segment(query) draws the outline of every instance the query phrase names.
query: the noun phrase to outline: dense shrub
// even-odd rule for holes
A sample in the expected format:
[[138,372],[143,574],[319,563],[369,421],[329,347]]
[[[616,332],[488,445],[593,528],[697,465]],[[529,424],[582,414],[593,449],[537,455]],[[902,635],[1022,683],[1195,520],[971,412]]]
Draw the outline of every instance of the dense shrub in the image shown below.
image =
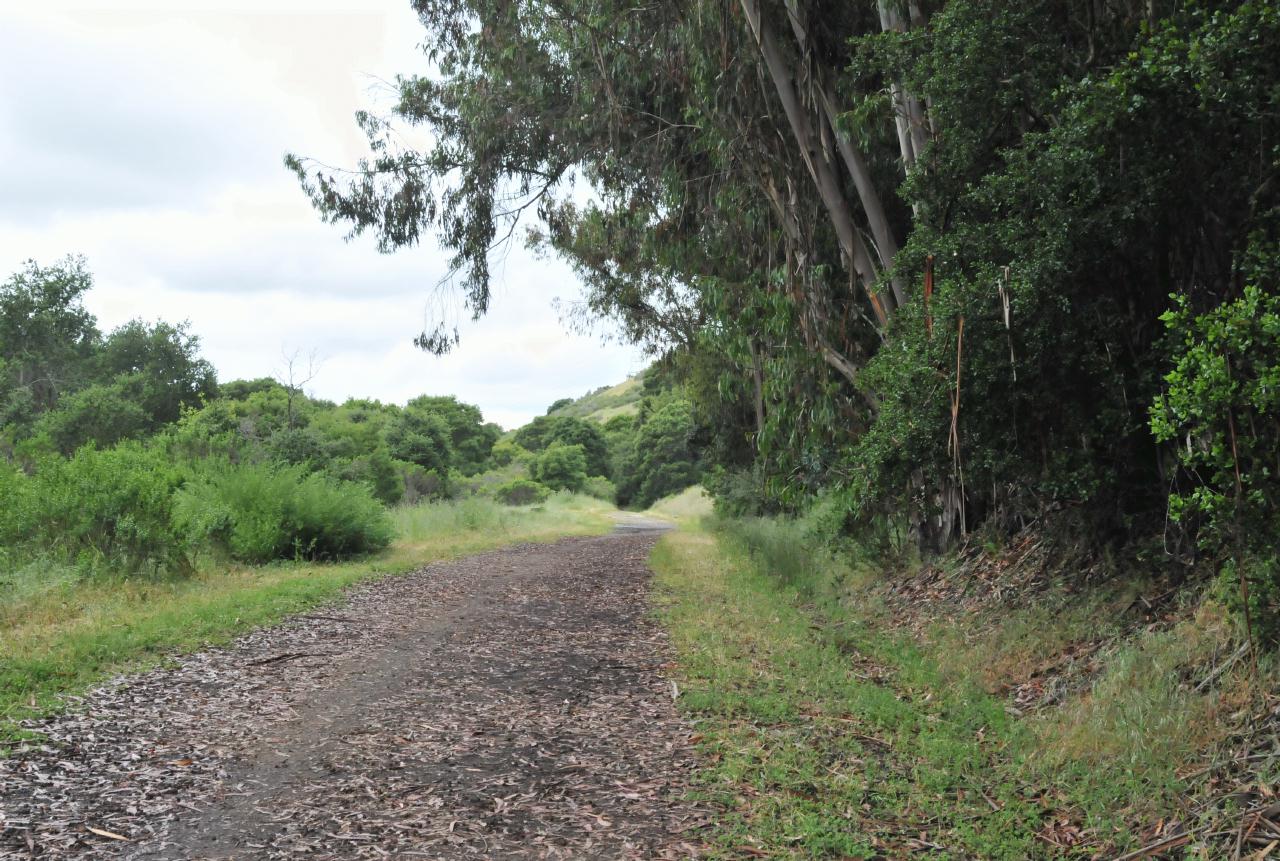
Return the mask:
[[534,462],[532,471],[535,479],[552,490],[580,491],[586,481],[588,468],[585,451],[581,445],[555,442],[540,453]]
[[[371,453],[336,464],[333,473],[338,479],[358,482],[367,486],[376,498],[385,505],[395,505],[404,498],[406,491],[405,482],[400,468],[387,452],[385,448],[375,448]],[[420,468],[413,467],[410,471],[416,473]]]
[[[1175,442],[1181,473],[1169,501],[1170,518],[1193,534],[1201,548],[1230,557],[1222,576],[1233,585],[1247,579],[1251,619],[1266,639],[1280,640],[1280,569],[1275,555],[1276,537],[1280,532],[1280,477],[1275,454],[1280,450],[1280,298],[1250,285],[1242,297],[1196,316],[1184,299],[1163,318],[1175,342],[1173,370],[1165,377],[1166,389],[1156,400],[1151,411],[1152,428],[1158,440]],[[1234,588],[1226,588],[1226,597],[1239,608],[1243,601]]]
[[452,446],[450,429],[444,419],[432,413],[405,410],[394,417],[387,425],[384,432],[385,439],[389,452],[393,458],[420,466],[441,475],[447,472],[452,458]]
[[105,451],[91,447],[81,448],[72,458],[49,457],[38,461],[30,478],[6,468],[0,481],[5,503],[0,509],[0,543],[28,556],[49,555],[89,569],[135,571],[146,566],[186,568],[183,544],[174,532],[171,517],[173,494],[183,481],[182,473],[163,452],[133,442]]
[[728,517],[755,516],[770,513],[769,505],[770,499],[763,491],[763,479],[758,468],[729,470],[718,467],[704,475],[703,484],[713,498],[716,513]]
[[495,443],[490,452],[490,461],[493,466],[500,467],[507,466],[514,462],[524,462],[530,458],[530,452],[512,440],[504,439]]
[[1222,545],[1236,538],[1272,542],[1280,527],[1280,479],[1276,470],[1276,453],[1280,448],[1280,299],[1249,286],[1243,297],[1200,316],[1192,314],[1185,300],[1163,318],[1177,342],[1174,368],[1166,377],[1167,390],[1158,397],[1152,411],[1152,427],[1159,441],[1178,440],[1178,458],[1190,481],[1171,497],[1171,514],[1175,520],[1200,519],[1202,543]]
[[584,419],[564,416],[540,416],[517,431],[512,439],[515,443],[532,452],[541,453],[554,444],[581,445],[585,459],[584,474],[605,475],[609,469],[609,457],[608,444],[600,426],[595,422]]
[[450,496],[451,488],[449,480],[434,469],[426,469],[413,463],[400,463],[398,467],[401,480],[403,484],[402,501],[410,505],[425,501],[444,499]]
[[647,507],[659,499],[671,495],[697,483],[701,475],[692,441],[694,427],[691,404],[682,398],[673,398],[655,406],[639,423],[634,442],[633,456],[625,466],[624,481],[619,484],[620,501],[641,508]]
[[175,496],[174,521],[193,547],[212,545],[238,561],[257,563],[280,559],[339,559],[386,548],[392,537],[392,526],[383,508],[363,485],[338,481],[322,474],[306,474],[301,468],[271,464],[244,464],[237,466],[217,465],[207,467]]
[[550,492],[547,487],[537,482],[526,479],[517,479],[497,487],[493,492],[494,498],[506,505],[525,505],[543,502],[549,497]]
[[317,469],[326,465],[331,458],[330,448],[322,437],[314,430],[309,428],[283,428],[275,432],[266,440],[265,449],[270,458],[283,463],[306,466],[312,469]]
[[602,476],[591,476],[583,484],[581,492],[592,497],[611,503],[615,502],[617,491],[614,483]]
[[138,401],[136,386],[131,386],[127,378],[108,385],[92,385],[62,398],[57,409],[45,413],[35,425],[35,433],[45,437],[55,449],[67,455],[91,442],[101,446],[110,446],[122,440],[137,437],[150,429],[150,417]]
[[480,409],[473,405],[462,403],[452,396],[420,396],[408,402],[404,410],[405,415],[411,414],[436,417],[444,423],[449,436],[450,452],[449,467],[465,476],[482,471],[489,458],[492,447],[501,435],[502,431],[498,425],[484,422]]

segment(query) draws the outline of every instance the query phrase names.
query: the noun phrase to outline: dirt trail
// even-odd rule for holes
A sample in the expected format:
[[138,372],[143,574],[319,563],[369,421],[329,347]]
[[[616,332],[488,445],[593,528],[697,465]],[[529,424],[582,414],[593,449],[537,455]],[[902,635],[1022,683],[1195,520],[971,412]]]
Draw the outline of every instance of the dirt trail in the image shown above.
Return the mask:
[[232,646],[187,656],[175,666],[119,681],[92,694],[73,711],[38,725],[51,742],[0,762],[0,858],[220,859],[225,858],[695,858],[698,833],[709,812],[681,799],[693,764],[688,729],[674,710],[671,683],[662,677],[669,649],[662,631],[648,618],[646,558],[657,533],[638,527],[611,536],[494,552],[360,587],[340,604],[246,636]]

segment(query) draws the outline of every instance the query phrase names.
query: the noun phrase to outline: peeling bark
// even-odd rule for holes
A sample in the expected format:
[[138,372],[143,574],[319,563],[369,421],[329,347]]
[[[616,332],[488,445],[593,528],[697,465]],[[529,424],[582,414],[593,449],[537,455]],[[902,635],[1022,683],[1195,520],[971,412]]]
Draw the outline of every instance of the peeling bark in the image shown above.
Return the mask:
[[770,24],[762,14],[757,0],[739,0],[777,93],[802,156],[830,218],[847,265],[852,267],[868,296],[880,327],[887,325],[890,308],[875,293],[876,268],[864,241],[856,228],[850,208],[835,172],[800,100],[792,72],[782,54]]

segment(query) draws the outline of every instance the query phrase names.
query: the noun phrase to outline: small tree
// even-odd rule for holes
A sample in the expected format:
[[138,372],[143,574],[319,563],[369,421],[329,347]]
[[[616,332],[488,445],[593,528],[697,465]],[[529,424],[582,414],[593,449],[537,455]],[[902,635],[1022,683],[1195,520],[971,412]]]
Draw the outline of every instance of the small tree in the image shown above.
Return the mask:
[[413,410],[404,410],[388,423],[384,433],[389,453],[393,458],[420,466],[427,470],[436,472],[441,475],[447,475],[452,455],[450,429],[443,419],[437,415]]
[[556,490],[563,489],[576,492],[581,490],[587,479],[587,461],[583,446],[576,444],[553,443],[540,454],[534,464],[534,475],[537,480],[548,487]]
[[516,461],[522,461],[529,457],[530,453],[520,445],[510,440],[499,440],[492,448],[490,454],[490,463],[497,467],[505,467]]

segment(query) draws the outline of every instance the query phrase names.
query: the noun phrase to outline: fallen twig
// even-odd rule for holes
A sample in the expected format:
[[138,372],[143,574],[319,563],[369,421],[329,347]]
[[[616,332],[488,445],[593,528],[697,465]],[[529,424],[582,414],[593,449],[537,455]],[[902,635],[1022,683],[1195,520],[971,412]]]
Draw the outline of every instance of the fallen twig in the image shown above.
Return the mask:
[[282,661],[305,657],[313,657],[332,656],[333,653],[295,652],[290,652],[248,662],[244,666],[260,666]]
[[1205,689],[1250,651],[1250,643],[1246,642],[1241,645],[1239,649],[1234,653],[1225,661],[1216,668],[1203,680],[1198,684],[1194,690],[1198,693]]
[[1190,841],[1198,831],[1191,831],[1164,838],[1132,851],[1116,858],[1115,861],[1132,861],[1136,859],[1148,857],[1155,853],[1179,847]]

